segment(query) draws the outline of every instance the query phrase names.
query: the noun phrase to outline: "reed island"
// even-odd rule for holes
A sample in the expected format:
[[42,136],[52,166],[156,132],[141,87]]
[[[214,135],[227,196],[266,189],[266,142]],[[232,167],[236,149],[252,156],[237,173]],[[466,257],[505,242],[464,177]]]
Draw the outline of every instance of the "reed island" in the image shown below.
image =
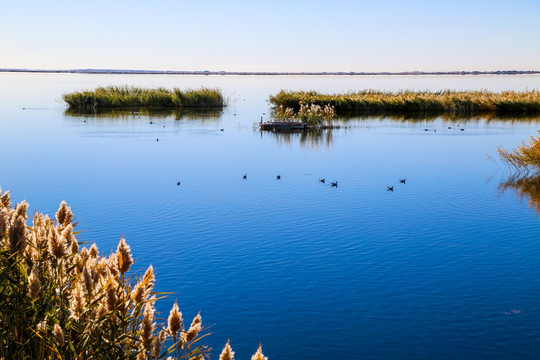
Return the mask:
[[270,103],[277,109],[291,109],[296,112],[303,106],[313,104],[323,107],[332,106],[337,114],[349,112],[376,113],[449,113],[458,115],[499,114],[533,114],[540,113],[540,91],[536,90],[519,92],[515,91],[491,92],[486,90],[478,91],[455,91],[451,90],[435,91],[415,91],[405,90],[394,92],[371,90],[364,90],[339,94],[325,94],[314,91],[287,91],[283,90],[274,95],[270,96]]
[[93,90],[87,90],[68,93],[63,95],[63,99],[68,105],[69,109],[76,110],[96,110],[118,108],[194,108],[200,109],[215,108],[223,108],[226,104],[225,98],[219,89],[202,87],[198,89],[190,89],[182,90],[178,88],[168,89],[159,87],[150,89],[131,86],[110,86],[106,87],[98,87]]

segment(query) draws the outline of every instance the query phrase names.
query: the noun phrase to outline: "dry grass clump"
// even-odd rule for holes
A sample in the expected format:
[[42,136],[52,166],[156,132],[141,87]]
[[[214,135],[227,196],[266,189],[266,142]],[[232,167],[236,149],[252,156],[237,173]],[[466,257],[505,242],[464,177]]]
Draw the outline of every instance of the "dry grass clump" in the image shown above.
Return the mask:
[[335,110],[333,106],[327,104],[323,106],[311,103],[312,104],[302,104],[297,112],[291,107],[285,108],[281,105],[274,111],[273,115],[277,120],[296,121],[313,125],[320,125],[326,122],[326,123],[330,124],[335,116]]
[[483,113],[512,114],[525,114],[540,113],[540,92],[536,90],[519,92],[515,91],[492,92],[488,91],[453,91],[449,90],[437,91],[414,91],[404,90],[396,92],[379,91],[370,89],[356,92],[350,92],[342,94],[321,94],[315,91],[281,91],[275,95],[270,96],[270,102],[276,107],[291,108],[296,112],[304,105],[315,104],[321,106],[329,105],[334,107],[336,112],[391,112],[396,113],[425,112],[448,113],[464,115]]
[[200,341],[208,335],[202,325],[201,315],[197,314],[189,326],[185,322],[176,302],[171,310],[166,324],[158,323],[154,307],[159,295],[153,290],[156,279],[151,265],[142,276],[128,275],[133,262],[130,248],[122,236],[116,251],[106,256],[100,254],[96,245],[81,248],[76,236],[73,214],[69,206],[63,201],[54,218],[36,212],[28,226],[28,203],[23,201],[12,208],[9,191],[2,193],[0,188],[0,359],[201,359],[208,358],[210,349]]
[[169,108],[208,108],[223,107],[225,104],[225,99],[219,89],[206,88],[181,90],[177,88],[171,90],[164,88],[149,89],[130,86],[109,86],[107,87],[98,87],[91,91],[83,91],[64,94],[63,99],[68,105],[70,109],[96,110],[106,108],[121,108],[144,107]]
[[501,158],[516,170],[520,172],[540,171],[540,137],[536,137],[531,136],[528,144],[524,143],[511,152],[509,152],[499,147],[497,150]]

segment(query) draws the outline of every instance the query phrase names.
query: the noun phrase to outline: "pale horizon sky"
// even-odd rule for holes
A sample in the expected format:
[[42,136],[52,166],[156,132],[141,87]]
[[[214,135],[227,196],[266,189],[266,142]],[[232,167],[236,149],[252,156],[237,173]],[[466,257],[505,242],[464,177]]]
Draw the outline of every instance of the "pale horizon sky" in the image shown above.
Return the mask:
[[336,1],[332,2],[295,0],[255,1],[138,1],[42,1],[20,1],[3,3],[0,27],[0,68],[57,69],[102,69],[248,71],[349,71],[362,72],[391,71],[451,71],[540,70],[540,0],[491,1],[481,0],[428,1],[424,0]]

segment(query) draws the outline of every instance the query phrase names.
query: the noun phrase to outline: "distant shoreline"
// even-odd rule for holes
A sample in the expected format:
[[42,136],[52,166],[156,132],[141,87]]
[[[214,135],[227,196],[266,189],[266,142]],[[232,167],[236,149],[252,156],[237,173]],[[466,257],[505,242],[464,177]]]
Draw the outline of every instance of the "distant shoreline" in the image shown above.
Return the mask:
[[519,75],[540,74],[540,71],[533,70],[529,71],[506,70],[490,71],[459,71],[437,72],[423,72],[419,71],[401,72],[266,72],[214,71],[172,71],[150,70],[129,70],[107,69],[79,69],[57,70],[31,69],[18,69],[0,68],[0,72],[19,73],[62,73],[85,74],[114,74],[153,75],[236,75],[291,76],[362,76],[385,75],[413,75],[411,76],[425,75]]

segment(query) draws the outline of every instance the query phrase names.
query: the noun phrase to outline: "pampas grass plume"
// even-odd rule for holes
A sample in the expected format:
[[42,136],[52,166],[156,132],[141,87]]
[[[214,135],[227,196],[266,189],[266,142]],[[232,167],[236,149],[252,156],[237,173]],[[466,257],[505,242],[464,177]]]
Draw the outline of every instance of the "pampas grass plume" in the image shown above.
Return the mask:
[[219,360],[234,360],[234,356],[235,352],[233,350],[232,352],[232,347],[230,345],[230,340],[228,340],[220,355]]

